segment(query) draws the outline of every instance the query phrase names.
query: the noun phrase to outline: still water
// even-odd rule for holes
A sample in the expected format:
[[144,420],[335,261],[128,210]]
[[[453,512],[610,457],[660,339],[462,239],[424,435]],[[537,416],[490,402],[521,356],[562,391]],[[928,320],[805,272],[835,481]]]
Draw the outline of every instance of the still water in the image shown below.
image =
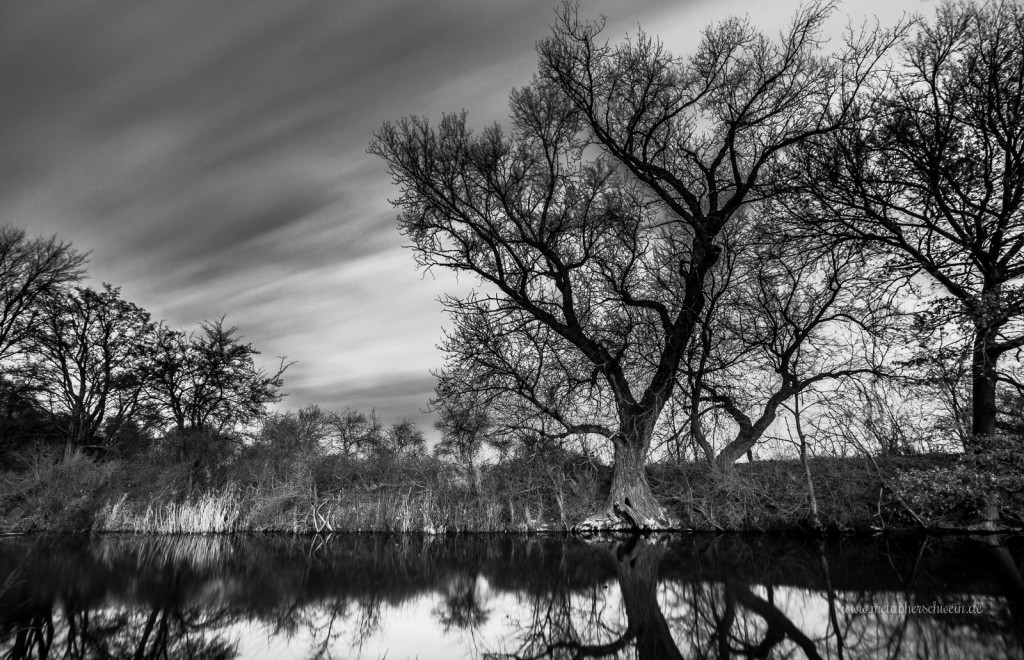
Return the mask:
[[830,541],[760,536],[685,536],[595,544],[564,537],[336,535],[332,537],[190,536],[13,537],[0,540],[0,658],[490,658],[959,658],[1024,657],[1024,538],[855,537]]

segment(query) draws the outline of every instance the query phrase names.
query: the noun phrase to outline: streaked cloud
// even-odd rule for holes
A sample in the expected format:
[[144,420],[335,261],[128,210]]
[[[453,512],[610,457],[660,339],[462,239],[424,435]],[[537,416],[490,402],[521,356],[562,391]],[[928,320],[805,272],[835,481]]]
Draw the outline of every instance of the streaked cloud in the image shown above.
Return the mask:
[[[266,357],[285,355],[300,362],[286,374],[290,408],[314,401],[327,407],[374,406],[387,417],[416,416],[432,392],[430,369],[442,366],[437,350],[443,320],[436,296],[456,285],[452,277],[423,278],[395,230],[394,212],[385,200],[394,194],[382,164],[365,152],[371,133],[387,119],[466,108],[481,123],[504,119],[509,89],[528,83],[535,66],[534,42],[548,34],[557,0],[491,2],[387,0],[175,0],[60,2],[0,2],[0,222],[23,225],[37,233],[57,234],[92,252],[92,279],[122,285],[124,294],[175,326],[194,327],[197,321],[226,315]],[[610,38],[635,31],[637,24],[678,41],[681,53],[707,20],[744,10],[744,3],[592,0],[581,4],[586,15],[607,14]]]

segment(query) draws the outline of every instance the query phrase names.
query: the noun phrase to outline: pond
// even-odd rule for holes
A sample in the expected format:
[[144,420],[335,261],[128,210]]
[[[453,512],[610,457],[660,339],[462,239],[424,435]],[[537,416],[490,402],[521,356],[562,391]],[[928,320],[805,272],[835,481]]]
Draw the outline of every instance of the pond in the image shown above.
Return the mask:
[[679,536],[588,544],[572,537],[335,535],[331,537],[239,536],[25,536],[0,539],[0,658],[458,658],[505,659],[522,658],[958,658],[1024,656],[1024,582],[1021,578],[1024,537],[850,537],[826,541],[783,536]]

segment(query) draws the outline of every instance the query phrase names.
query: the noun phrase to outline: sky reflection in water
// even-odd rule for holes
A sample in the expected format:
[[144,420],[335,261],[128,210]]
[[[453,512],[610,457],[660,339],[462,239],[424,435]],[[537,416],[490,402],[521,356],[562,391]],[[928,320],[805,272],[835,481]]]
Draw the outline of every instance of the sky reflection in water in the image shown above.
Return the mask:
[[189,658],[369,658],[780,657],[896,658],[1021,657],[1024,586],[1021,576],[1024,538],[851,538],[833,542],[746,536],[693,536],[589,545],[571,538],[487,536],[441,537],[359,535],[328,538],[252,537],[19,537],[0,540],[0,658],[80,657]]

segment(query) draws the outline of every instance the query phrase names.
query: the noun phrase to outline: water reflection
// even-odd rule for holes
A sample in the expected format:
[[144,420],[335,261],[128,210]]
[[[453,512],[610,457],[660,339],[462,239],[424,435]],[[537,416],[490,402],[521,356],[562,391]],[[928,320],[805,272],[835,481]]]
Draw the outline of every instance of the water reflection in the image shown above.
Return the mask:
[[855,538],[827,543],[771,537],[682,537],[588,545],[570,538],[359,536],[309,537],[19,537],[0,540],[0,658],[81,658],[388,657],[552,658],[946,658],[1021,657],[1024,586],[1021,576],[1022,538]]

